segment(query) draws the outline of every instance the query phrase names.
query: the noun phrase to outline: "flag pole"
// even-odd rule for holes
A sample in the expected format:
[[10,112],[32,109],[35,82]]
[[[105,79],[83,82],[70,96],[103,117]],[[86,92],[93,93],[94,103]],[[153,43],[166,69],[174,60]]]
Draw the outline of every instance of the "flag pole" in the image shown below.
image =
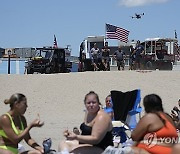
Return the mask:
[[105,36],[104,39],[106,43],[106,30],[107,32],[106,26],[106,22],[105,25]]
[[177,39],[177,34],[176,30],[174,30],[175,32],[175,39]]

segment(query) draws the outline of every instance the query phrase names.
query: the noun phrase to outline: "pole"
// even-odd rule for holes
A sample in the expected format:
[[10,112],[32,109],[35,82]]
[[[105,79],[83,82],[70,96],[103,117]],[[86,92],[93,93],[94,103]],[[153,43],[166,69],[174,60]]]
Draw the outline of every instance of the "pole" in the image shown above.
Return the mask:
[[107,32],[106,26],[106,22],[105,25],[105,38],[104,39],[106,43],[106,30]]
[[8,51],[8,74],[11,74],[10,69],[11,69],[11,65],[10,67],[11,63],[11,57],[10,52],[12,51]]

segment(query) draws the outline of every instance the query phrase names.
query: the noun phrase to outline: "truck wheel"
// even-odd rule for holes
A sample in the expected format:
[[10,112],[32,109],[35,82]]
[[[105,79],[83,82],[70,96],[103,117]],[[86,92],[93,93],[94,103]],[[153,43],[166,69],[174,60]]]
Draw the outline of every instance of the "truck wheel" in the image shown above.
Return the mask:
[[172,70],[173,68],[173,64],[172,63],[168,63],[168,70]]
[[51,68],[49,67],[47,67],[45,71],[46,74],[50,74],[51,72]]
[[152,70],[153,68],[152,62],[151,61],[147,61],[149,62],[146,62],[145,67],[147,70]]
[[32,69],[28,68],[27,69],[27,74],[33,74],[33,73]]
[[165,63],[165,69],[163,70],[172,70],[173,68],[173,66],[171,62],[167,62],[169,63]]

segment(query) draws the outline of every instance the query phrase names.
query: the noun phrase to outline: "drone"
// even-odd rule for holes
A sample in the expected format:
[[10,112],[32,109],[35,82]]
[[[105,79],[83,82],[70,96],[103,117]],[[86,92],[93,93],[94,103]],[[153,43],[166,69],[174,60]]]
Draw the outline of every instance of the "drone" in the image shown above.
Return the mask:
[[133,18],[141,19],[141,18],[144,14],[145,13],[139,14],[135,13],[135,16],[130,16]]

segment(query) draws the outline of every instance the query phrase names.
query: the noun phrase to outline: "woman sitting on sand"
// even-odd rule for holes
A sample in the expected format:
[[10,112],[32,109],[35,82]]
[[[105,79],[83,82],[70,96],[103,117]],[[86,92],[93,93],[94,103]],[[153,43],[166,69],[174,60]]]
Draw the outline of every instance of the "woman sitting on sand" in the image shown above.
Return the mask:
[[9,111],[1,116],[0,119],[0,153],[3,154],[18,154],[18,143],[22,140],[24,139],[27,143],[30,146],[35,149],[35,150],[24,152],[22,153],[31,154],[40,154],[44,152],[43,148],[36,143],[31,137],[29,133],[30,129],[34,127],[40,127],[44,124],[42,123],[41,123],[39,119],[35,119],[31,124],[27,126],[26,120],[24,116],[23,116],[26,111],[27,107],[27,101],[26,97],[22,94],[16,93],[18,94],[13,94],[10,98],[10,99],[4,101],[5,104],[10,104],[10,111]]
[[143,103],[145,108],[146,114],[141,118],[132,134],[131,135],[132,139],[137,142],[137,143],[136,147],[144,149],[150,153],[157,154],[171,154],[173,145],[177,141],[178,137],[174,124],[170,116],[165,113],[164,112],[161,99],[158,95],[154,94],[151,94],[144,97]]
[[103,109],[101,109],[98,95],[95,92],[91,91],[85,96],[84,102],[87,112],[85,117],[85,121],[81,124],[80,128],[81,130],[81,135],[78,135],[74,133],[67,130],[64,132],[64,136],[68,139],[67,140],[60,143],[60,145],[59,149],[61,152],[63,154],[71,152],[74,153],[80,153],[78,152],[89,154],[87,153],[99,154],[97,153],[102,153],[103,150],[110,145],[113,145],[112,138],[112,125],[110,116],[103,111]]

